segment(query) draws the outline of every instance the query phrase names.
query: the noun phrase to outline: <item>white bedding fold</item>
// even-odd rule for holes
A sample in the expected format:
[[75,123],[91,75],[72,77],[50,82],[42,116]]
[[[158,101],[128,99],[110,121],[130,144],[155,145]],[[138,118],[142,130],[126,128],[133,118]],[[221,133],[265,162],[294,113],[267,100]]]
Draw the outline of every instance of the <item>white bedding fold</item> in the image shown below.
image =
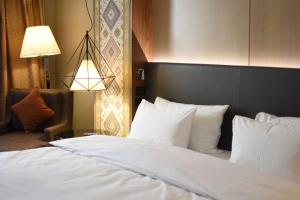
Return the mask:
[[167,182],[200,195],[214,199],[227,200],[264,200],[268,199],[277,200],[300,200],[300,185],[285,181],[273,176],[264,174],[245,168],[240,167],[229,162],[206,155],[181,148],[173,146],[164,145],[138,140],[104,136],[90,136],[88,137],[74,138],[52,142],[51,144],[84,156],[89,156],[104,160],[107,162],[121,166],[136,172],[144,174],[152,177],[161,179]]
[[56,147],[48,147],[22,151],[8,152],[0,152],[0,200],[101,200],[171,200],[209,200],[205,198],[158,180],[133,172],[129,170],[125,170],[121,167],[107,163],[95,157],[82,156]]

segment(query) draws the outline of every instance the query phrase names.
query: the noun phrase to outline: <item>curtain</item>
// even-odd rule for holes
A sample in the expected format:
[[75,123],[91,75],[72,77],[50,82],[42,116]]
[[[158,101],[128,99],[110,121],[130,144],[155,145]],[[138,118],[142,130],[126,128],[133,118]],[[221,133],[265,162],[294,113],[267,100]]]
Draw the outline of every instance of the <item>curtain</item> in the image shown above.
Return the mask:
[[41,58],[29,58],[25,59],[20,57],[20,53],[24,35],[26,27],[30,26],[43,25],[42,0],[0,0],[0,40],[1,49],[0,60],[0,111],[1,115],[0,118],[3,119],[3,115],[5,103],[5,99],[8,91],[12,88],[30,88],[34,87],[45,88],[46,86],[45,69]]

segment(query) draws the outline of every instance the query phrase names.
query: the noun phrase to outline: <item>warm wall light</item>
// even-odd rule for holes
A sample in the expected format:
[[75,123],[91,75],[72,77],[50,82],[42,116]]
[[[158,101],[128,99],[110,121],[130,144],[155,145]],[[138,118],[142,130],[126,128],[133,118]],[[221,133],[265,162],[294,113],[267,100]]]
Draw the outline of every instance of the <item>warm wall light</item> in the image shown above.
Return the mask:
[[61,53],[59,48],[53,35],[49,26],[35,26],[31,27],[27,27],[26,29],[24,38],[20,55],[21,58],[25,58],[42,56],[46,56],[59,54]]

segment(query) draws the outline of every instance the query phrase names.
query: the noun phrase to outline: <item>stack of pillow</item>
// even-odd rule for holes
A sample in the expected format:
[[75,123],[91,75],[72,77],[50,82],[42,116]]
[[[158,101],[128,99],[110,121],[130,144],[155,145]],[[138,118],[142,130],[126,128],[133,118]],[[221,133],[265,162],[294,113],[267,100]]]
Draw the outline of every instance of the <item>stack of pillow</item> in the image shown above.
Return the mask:
[[221,133],[221,127],[223,120],[223,116],[229,106],[227,105],[214,106],[206,105],[197,105],[176,103],[157,97],[154,104],[153,104],[143,99],[139,106],[132,124],[129,138],[143,139],[165,144],[174,145],[204,153],[218,153],[217,146]]
[[[157,97],[154,104],[143,99],[139,106],[132,124],[129,138],[133,138],[147,140],[164,144],[174,145],[203,153],[211,154],[221,152],[216,148],[221,134],[221,127],[224,115],[229,106],[227,105],[218,105],[214,106],[206,105],[197,105],[176,103]],[[292,181],[300,183],[300,118],[290,117],[279,117],[262,112],[257,114],[255,120],[237,115],[233,120],[233,134],[232,149],[230,161],[242,166],[252,168]]]
[[240,116],[235,116],[233,123],[233,134],[232,149],[230,161],[240,165],[253,168],[261,171],[267,173],[282,177],[282,178],[300,183],[300,118],[290,117],[279,117],[265,113],[257,113],[255,120]]

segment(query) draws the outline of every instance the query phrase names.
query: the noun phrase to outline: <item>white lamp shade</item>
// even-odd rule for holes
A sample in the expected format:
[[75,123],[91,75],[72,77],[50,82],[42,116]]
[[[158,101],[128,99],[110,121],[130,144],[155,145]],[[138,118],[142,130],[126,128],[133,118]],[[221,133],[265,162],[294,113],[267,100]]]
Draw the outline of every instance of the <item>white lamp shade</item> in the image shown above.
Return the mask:
[[26,29],[24,38],[20,55],[21,58],[35,57],[42,56],[46,56],[59,54],[61,53],[59,48],[53,35],[49,26],[35,26],[31,27],[27,27]]
[[71,85],[70,91],[71,90],[75,91],[77,90],[81,90],[79,91],[86,90],[101,90],[106,89],[102,79],[92,60],[88,59],[90,60],[83,59],[81,63],[73,81]]

